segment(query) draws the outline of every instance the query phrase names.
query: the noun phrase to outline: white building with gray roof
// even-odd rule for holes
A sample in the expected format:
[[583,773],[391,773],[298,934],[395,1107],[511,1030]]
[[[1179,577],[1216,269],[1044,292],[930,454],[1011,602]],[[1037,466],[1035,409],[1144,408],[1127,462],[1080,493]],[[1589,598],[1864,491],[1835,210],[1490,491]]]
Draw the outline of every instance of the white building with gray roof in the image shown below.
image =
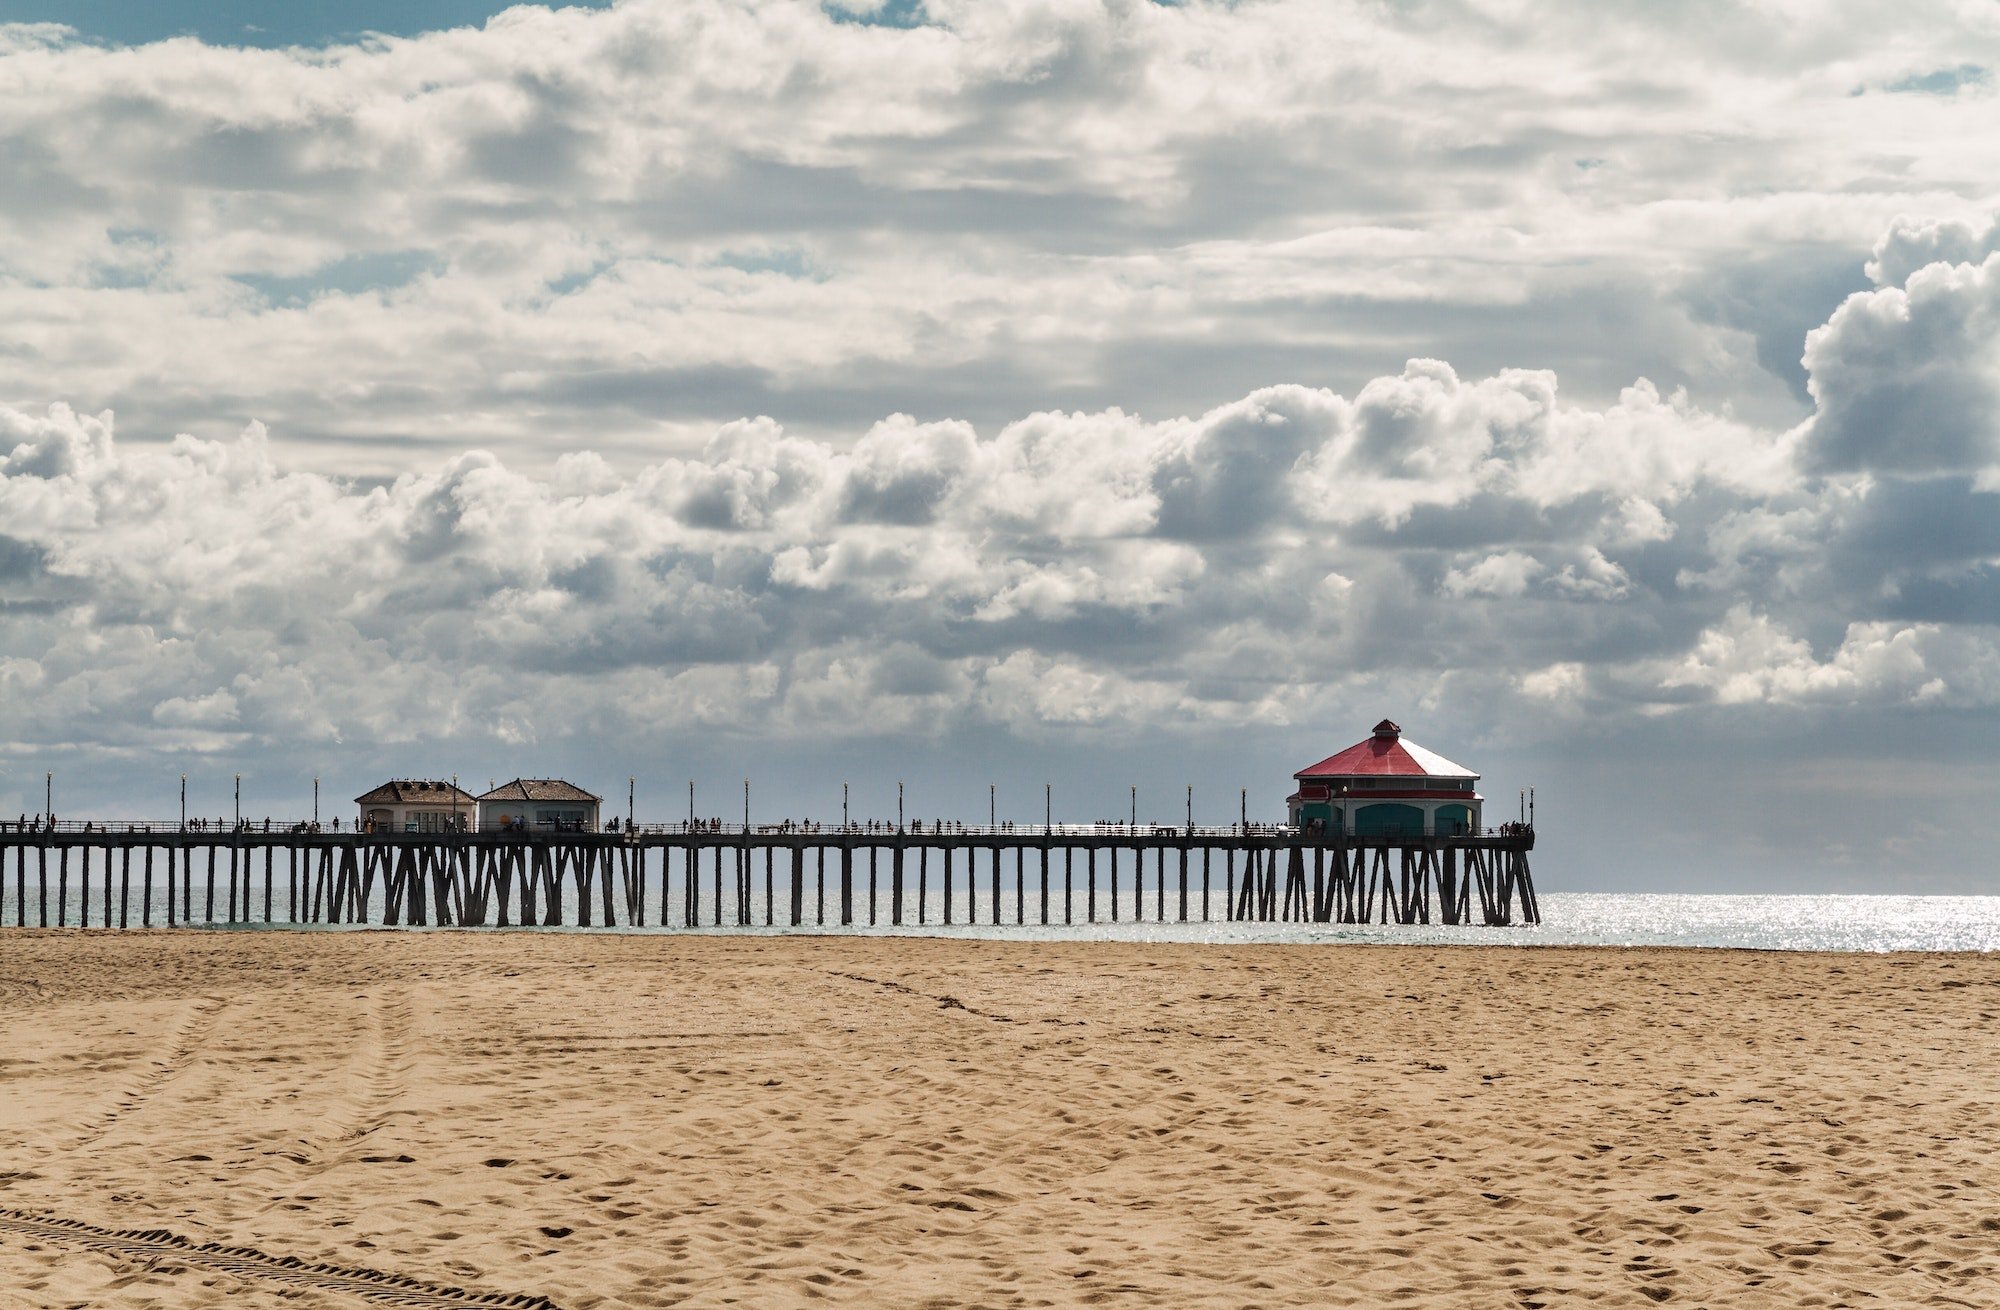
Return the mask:
[[522,830],[533,834],[563,831],[597,832],[602,798],[561,779],[516,779],[477,797],[479,830],[485,832]]

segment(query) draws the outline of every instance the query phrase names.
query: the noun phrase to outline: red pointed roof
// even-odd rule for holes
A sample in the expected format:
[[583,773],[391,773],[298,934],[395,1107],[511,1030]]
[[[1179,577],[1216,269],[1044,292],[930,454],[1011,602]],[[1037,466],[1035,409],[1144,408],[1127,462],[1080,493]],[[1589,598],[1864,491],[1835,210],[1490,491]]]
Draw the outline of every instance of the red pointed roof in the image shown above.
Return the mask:
[[1295,778],[1339,776],[1414,776],[1478,778],[1477,774],[1417,744],[1402,739],[1400,726],[1386,719],[1376,725],[1371,737],[1295,774]]

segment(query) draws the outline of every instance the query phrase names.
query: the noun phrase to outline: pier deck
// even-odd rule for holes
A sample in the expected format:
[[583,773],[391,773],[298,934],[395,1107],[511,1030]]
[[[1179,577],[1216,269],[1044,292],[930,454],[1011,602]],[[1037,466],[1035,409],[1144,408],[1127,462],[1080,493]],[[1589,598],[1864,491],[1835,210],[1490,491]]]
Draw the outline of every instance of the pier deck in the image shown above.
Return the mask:
[[1528,861],[1535,839],[1531,827],[1425,838],[1329,836],[1255,824],[1216,828],[1110,824],[921,829],[888,825],[651,825],[620,832],[383,834],[302,830],[212,829],[115,823],[0,830],[0,925],[126,927],[224,924],[649,927],[788,926],[1266,922],[1511,925],[1541,922]]

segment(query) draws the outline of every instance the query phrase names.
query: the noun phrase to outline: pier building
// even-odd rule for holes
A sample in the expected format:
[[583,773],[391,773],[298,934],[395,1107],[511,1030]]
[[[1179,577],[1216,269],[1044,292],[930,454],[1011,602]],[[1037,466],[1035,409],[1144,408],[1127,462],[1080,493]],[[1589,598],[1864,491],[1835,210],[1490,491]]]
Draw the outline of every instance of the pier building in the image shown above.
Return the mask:
[[477,799],[451,782],[435,780],[390,780],[354,799],[359,809],[355,829],[381,833],[441,833],[467,830],[473,824],[477,809]]
[[602,798],[562,779],[516,779],[478,797],[478,825],[481,832],[523,830],[529,832],[598,832]]
[[1375,726],[1370,737],[1295,774],[1299,789],[1287,799],[1292,825],[1333,835],[1365,837],[1448,837],[1479,833],[1484,799],[1475,789],[1480,775],[1403,737],[1399,725],[1386,718]]

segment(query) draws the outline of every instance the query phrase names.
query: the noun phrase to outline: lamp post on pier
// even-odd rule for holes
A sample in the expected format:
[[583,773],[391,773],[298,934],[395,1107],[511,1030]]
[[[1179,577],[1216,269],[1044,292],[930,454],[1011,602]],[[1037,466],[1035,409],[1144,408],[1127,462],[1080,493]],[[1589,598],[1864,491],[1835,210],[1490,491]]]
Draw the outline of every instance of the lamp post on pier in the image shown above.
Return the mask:
[[1247,834],[1247,788],[1242,788],[1240,798],[1240,812],[1239,831]]
[[905,828],[904,814],[904,781],[898,780],[898,820],[897,829],[900,834]]
[[1194,827],[1192,819],[1192,786],[1190,783],[1187,788],[1187,831],[1191,837]]
[[695,782],[690,780],[688,789],[689,797],[688,826],[690,833],[695,827]]
[[[463,832],[463,827],[459,815],[459,801],[460,789],[457,776],[454,772],[451,779],[453,791],[453,827],[455,831]],[[317,780],[315,780],[315,821],[317,821]]]
[[[316,775],[313,779],[313,822],[316,829],[320,820],[320,797],[319,793],[320,783],[320,778]],[[456,778],[454,774],[454,787],[456,792]]]
[[1136,831],[1136,785],[1131,785],[1131,826]]
[[186,796],[186,773],[181,773],[180,778],[180,827],[182,831],[186,831],[187,823]]
[[234,793],[235,827],[237,831],[241,829],[241,817],[240,794],[241,774],[237,772],[234,776]]
[[744,782],[744,807],[743,830],[746,835],[750,830],[750,780],[746,778]]
[[53,821],[52,792],[52,771],[46,771],[45,776],[45,807],[44,814],[47,819]]
[[847,830],[850,825],[849,814],[849,784],[843,781],[842,824],[843,831]]
[[636,776],[628,776],[628,808],[627,831],[631,830],[634,820],[635,810]]
[[1052,784],[1045,782],[1045,835],[1052,832]]
[[995,784],[989,783],[989,829],[997,828],[997,809],[996,788]]

